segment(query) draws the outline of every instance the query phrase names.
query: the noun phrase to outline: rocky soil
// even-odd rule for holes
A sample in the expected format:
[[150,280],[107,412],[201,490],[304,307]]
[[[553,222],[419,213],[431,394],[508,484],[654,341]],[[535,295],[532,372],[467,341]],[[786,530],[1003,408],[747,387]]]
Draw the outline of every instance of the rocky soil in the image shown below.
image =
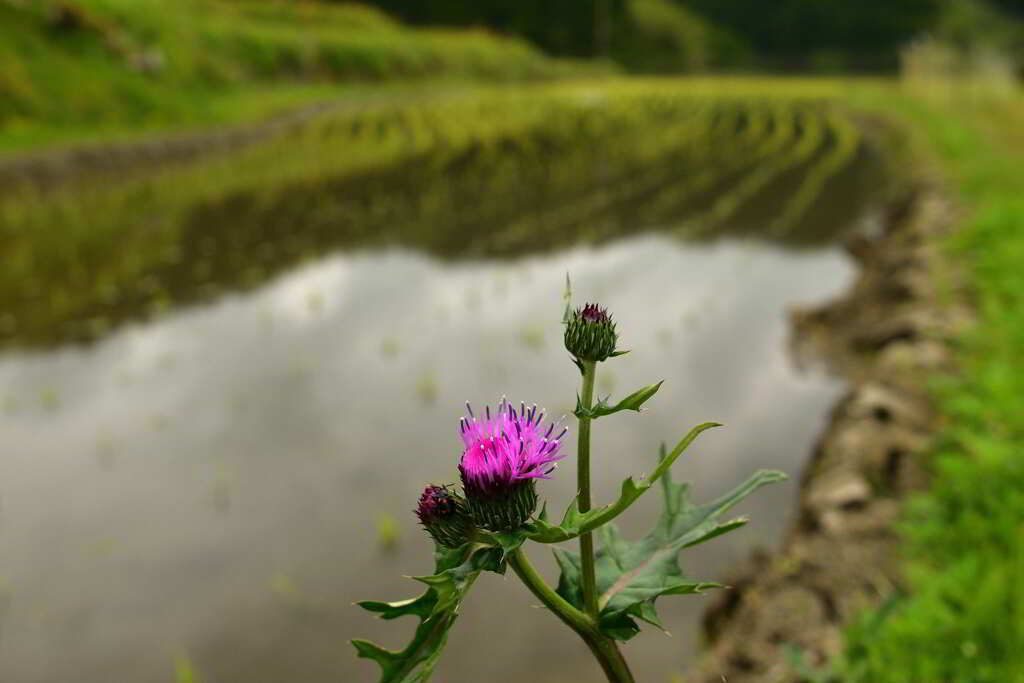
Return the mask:
[[936,181],[921,181],[891,211],[882,234],[872,238],[860,236],[845,245],[861,267],[854,285],[844,296],[817,309],[793,312],[794,344],[798,357],[818,356],[849,382],[850,390],[837,404],[802,476],[796,519],[777,553],[757,552],[738,570],[705,613],[703,626],[707,650],[696,670],[685,680],[703,683],[730,683],[800,681],[787,652],[797,648],[809,665],[818,666],[840,651],[842,625],[866,607],[880,603],[900,586],[900,544],[893,528],[907,494],[928,484],[919,459],[937,428],[937,417],[929,401],[927,382],[936,371],[951,370],[950,339],[970,318],[960,303],[958,279],[941,251],[942,238],[956,220],[954,206]]

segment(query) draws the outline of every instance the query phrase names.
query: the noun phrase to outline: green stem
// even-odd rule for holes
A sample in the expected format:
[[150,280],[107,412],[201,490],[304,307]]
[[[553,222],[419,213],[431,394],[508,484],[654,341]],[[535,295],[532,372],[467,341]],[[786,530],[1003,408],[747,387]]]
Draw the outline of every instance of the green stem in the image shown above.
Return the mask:
[[[580,543],[583,599],[585,612],[596,622],[599,613],[596,589],[595,560],[592,531],[580,534]],[[578,508],[581,513],[591,510],[590,471],[590,438],[591,418],[579,417],[579,426],[577,460],[578,464]],[[592,409],[594,387],[596,372],[596,363],[592,361],[583,361],[583,383],[580,401],[584,410]]]
[[600,664],[610,683],[636,683],[625,660],[614,641],[600,633],[595,621],[569,603],[550,587],[537,572],[521,548],[517,550],[508,557],[508,563],[531,592],[552,612],[582,638]]
[[558,616],[569,627],[581,634],[588,633],[595,629],[593,622],[582,612],[572,605],[550,587],[537,572],[521,548],[508,555],[508,563],[527,587],[544,605]]

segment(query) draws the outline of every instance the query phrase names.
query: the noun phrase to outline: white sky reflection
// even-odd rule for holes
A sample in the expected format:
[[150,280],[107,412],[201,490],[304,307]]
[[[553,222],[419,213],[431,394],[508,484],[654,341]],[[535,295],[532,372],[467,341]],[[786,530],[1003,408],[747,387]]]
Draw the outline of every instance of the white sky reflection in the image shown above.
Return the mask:
[[[381,623],[349,605],[355,598],[399,599],[418,590],[400,575],[427,571],[430,548],[409,512],[424,482],[453,482],[459,443],[456,428],[463,401],[530,400],[557,416],[573,408],[578,374],[561,345],[562,288],[568,270],[578,303],[597,299],[614,313],[629,355],[602,365],[597,391],[618,396],[663,378],[669,380],[644,414],[608,417],[595,425],[596,498],[610,498],[625,475],[649,471],[660,441],[678,439],[692,424],[713,419],[729,425],[704,436],[677,466],[677,478],[693,481],[697,499],[708,499],[759,466],[798,472],[840,386],[824,375],[797,373],[787,355],[786,307],[825,300],[845,287],[853,269],[836,250],[793,253],[745,241],[689,246],[665,237],[649,236],[510,262],[444,264],[404,251],[336,256],[295,270],[259,290],[125,328],[93,347],[0,356],[0,677],[21,683],[170,681],[174,656],[187,651],[204,682],[372,681],[372,664],[354,659],[344,640],[363,635],[397,646],[410,626]],[[538,683],[574,680],[592,664],[557,622],[537,610],[516,582],[487,576],[470,598],[438,677],[439,681],[512,681],[529,672]],[[776,540],[792,512],[792,483],[761,492],[742,509],[755,519],[750,528],[682,556],[685,569],[709,580],[756,544]],[[700,599],[666,600],[661,611],[676,641],[652,632],[627,645],[642,681],[667,681],[690,653]],[[563,469],[540,489],[556,512],[565,507],[573,488],[573,447]],[[401,542],[391,553],[378,547],[375,528],[382,516],[397,520]],[[622,524],[628,533],[641,533],[656,512],[653,499]],[[487,605],[497,598],[504,614],[498,626]],[[533,553],[546,572],[553,566],[543,551]],[[543,675],[528,667],[544,661]]]

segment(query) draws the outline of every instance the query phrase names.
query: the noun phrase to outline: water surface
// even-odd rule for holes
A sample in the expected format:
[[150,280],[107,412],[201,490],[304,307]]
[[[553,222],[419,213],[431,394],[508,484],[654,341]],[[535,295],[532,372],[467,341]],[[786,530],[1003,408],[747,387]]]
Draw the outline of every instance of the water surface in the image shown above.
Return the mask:
[[[693,424],[714,419],[728,426],[705,434],[675,467],[676,477],[692,481],[698,501],[708,500],[758,467],[778,468],[796,476],[841,387],[823,374],[798,372],[787,356],[787,307],[821,301],[844,289],[853,268],[839,251],[828,247],[795,251],[738,238],[694,244],[652,233],[506,261],[470,260],[452,263],[400,248],[338,254],[305,265],[243,294],[232,294],[143,323],[128,324],[96,344],[0,355],[0,678],[21,683],[172,681],[174,658],[187,657],[204,682],[373,681],[374,664],[354,658],[346,639],[363,636],[398,648],[413,623],[380,622],[350,604],[357,599],[397,599],[418,593],[418,584],[401,577],[430,571],[430,545],[409,512],[424,483],[455,481],[463,400],[492,404],[502,396],[536,403],[555,416],[572,411],[579,375],[561,345],[562,288],[568,271],[579,299],[599,300],[613,310],[628,355],[601,365],[597,392],[619,396],[660,379],[668,380],[646,412],[605,418],[595,425],[595,499],[610,500],[624,476],[650,471],[660,442],[678,440]],[[571,633],[542,611],[513,577],[483,576],[478,582],[455,629],[437,681],[596,681],[599,674]],[[754,546],[775,543],[792,515],[793,482],[762,489],[739,510],[755,520],[748,528],[682,554],[685,571],[713,581]],[[652,629],[624,646],[640,681],[670,681],[692,655],[702,598],[665,598],[658,604],[672,639]],[[572,455],[553,481],[542,483],[541,494],[559,514],[574,491]],[[653,495],[621,520],[627,534],[641,535],[657,514]],[[552,581],[556,580],[547,550],[537,546],[530,553]],[[393,525],[398,541],[385,543]]]

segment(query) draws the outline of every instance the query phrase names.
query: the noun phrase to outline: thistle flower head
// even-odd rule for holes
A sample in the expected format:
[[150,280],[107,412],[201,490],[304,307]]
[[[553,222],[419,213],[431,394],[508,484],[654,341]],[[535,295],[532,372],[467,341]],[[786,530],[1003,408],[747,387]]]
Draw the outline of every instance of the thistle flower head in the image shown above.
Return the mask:
[[464,500],[456,495],[446,486],[431,485],[426,487],[420,497],[415,512],[424,528],[440,545],[450,548],[461,546],[469,540],[473,532],[473,526]]
[[567,322],[564,339],[566,349],[578,359],[597,362],[606,360],[616,350],[617,338],[615,324],[606,309],[589,302],[583,307],[574,311]]
[[564,454],[559,453],[561,441],[568,430],[554,423],[543,426],[544,413],[533,406],[520,405],[518,409],[502,399],[493,415],[489,406],[485,408],[484,414],[477,417],[467,403],[468,415],[460,420],[460,432],[465,446],[459,467],[463,487],[474,523],[484,528],[499,531],[517,528],[532,514],[536,506],[535,479],[548,478]]

